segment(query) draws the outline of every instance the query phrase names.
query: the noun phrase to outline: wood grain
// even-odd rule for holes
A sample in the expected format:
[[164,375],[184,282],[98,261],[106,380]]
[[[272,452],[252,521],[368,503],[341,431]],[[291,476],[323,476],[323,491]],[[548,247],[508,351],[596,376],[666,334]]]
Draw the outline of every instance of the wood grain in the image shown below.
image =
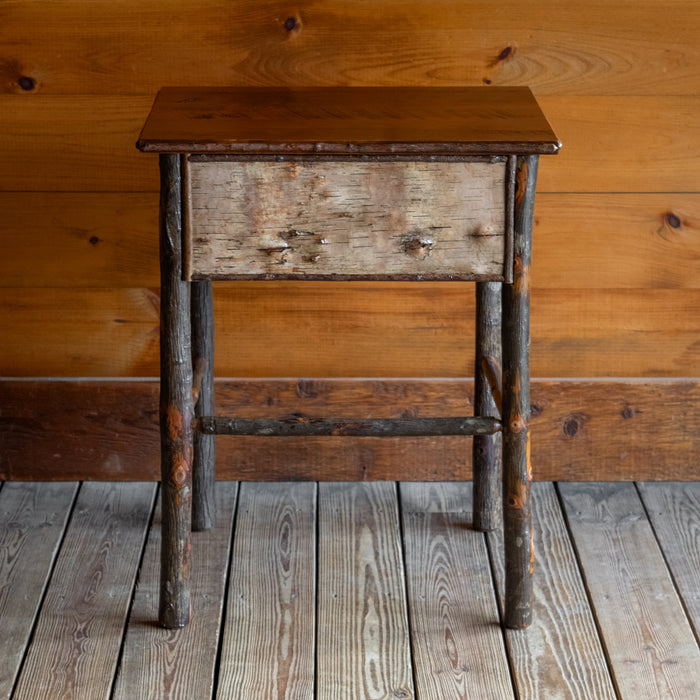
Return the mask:
[[83,484],[38,621],[31,647],[27,656],[13,697],[20,698],[53,697],[70,698],[74,697],[109,698],[123,631],[130,603],[136,572],[153,506],[156,485],[147,483],[111,484]]
[[383,0],[370,6],[346,0],[291,7],[285,3],[242,0],[234,6],[224,0],[173,0],[167,10],[151,2],[134,7],[128,0],[113,1],[108,15],[77,0],[56,3],[40,0],[30,3],[14,3],[5,8],[0,36],[5,52],[0,90],[21,94],[20,78],[32,77],[35,91],[48,94],[110,93],[114,94],[153,93],[163,85],[328,85],[343,84],[388,85],[413,84],[432,85],[491,84],[530,85],[542,94],[619,95],[698,93],[699,59],[696,42],[700,20],[696,2],[683,0],[661,6],[653,0],[641,0],[637,3],[590,1],[583,6],[544,0],[525,7],[516,0],[478,0],[467,4],[454,0],[437,0],[428,6],[418,0]]
[[[698,479],[697,456],[700,451],[700,386],[697,380],[601,381],[534,380],[532,387],[532,445],[533,475],[536,480]],[[158,381],[2,381],[0,395],[0,478],[20,480],[93,479],[113,480],[158,479],[159,439],[157,430]],[[217,472],[219,479],[394,480],[442,481],[470,479],[471,445],[469,438],[221,438],[217,438]],[[215,391],[218,411],[256,417],[262,411],[281,416],[300,411],[309,415],[332,414],[361,417],[470,414],[473,382],[466,380],[218,380]]]
[[540,103],[565,147],[559,158],[543,159],[538,180],[538,192],[700,192],[700,176],[693,166],[700,156],[700,142],[696,136],[700,127],[699,96],[681,96],[672,97],[582,97],[542,96]]
[[158,192],[158,159],[141,155],[135,148],[135,143],[152,101],[151,96],[88,96],[79,94],[70,96],[53,96],[33,95],[30,100],[0,94],[0,123],[5,164],[0,175],[0,190],[8,192],[26,191],[99,192]]
[[513,693],[493,587],[484,535],[471,530],[472,486],[468,483],[443,484],[400,483],[400,499],[404,538],[406,576],[417,696],[431,700],[479,698],[512,698]]
[[155,287],[159,285],[158,257],[158,195],[154,193],[90,193],[0,192],[0,208],[3,212],[0,222],[0,287]]
[[660,545],[676,586],[681,596],[686,613],[694,629],[696,638],[700,637],[700,482],[688,483],[651,483],[639,482],[638,487],[648,516]]
[[[535,483],[532,488],[531,499],[536,558],[534,580],[533,622],[526,631],[507,631],[506,638],[518,695],[523,700],[537,700],[544,697],[553,700],[587,700],[591,698],[611,700],[617,697],[610,678],[604,653],[579,569],[553,485],[549,483]],[[488,542],[502,608],[505,575],[502,529],[488,534]]]
[[319,541],[317,608],[317,696],[329,700],[395,697],[415,698],[412,679],[400,530],[395,484],[384,482],[368,483],[319,483]]
[[505,202],[505,162],[238,162],[193,162],[189,164],[189,241],[192,278],[210,277],[228,279],[329,277],[350,279],[401,277],[423,279],[447,279],[502,278],[504,274]]
[[155,513],[138,579],[113,696],[114,700],[132,700],[136,698],[155,700],[166,698],[188,700],[197,697],[211,697],[220,635],[230,541],[238,487],[236,482],[219,483],[216,492],[217,522],[213,530],[193,536],[191,585],[193,614],[190,624],[184,630],[167,630],[157,625],[161,532],[160,500]]
[[633,484],[588,484],[564,483],[559,486],[573,541],[586,576],[586,584],[605,643],[608,660],[619,694],[624,697],[678,699],[692,698],[700,684],[700,651]]
[[41,609],[42,596],[48,582],[77,490],[76,483],[17,483],[4,483],[0,496],[0,615],[3,631],[0,640],[0,697],[9,699],[31,637],[34,622]]
[[[700,258],[700,194],[686,193],[652,194],[556,194],[542,193],[537,195],[535,213],[533,275],[533,287],[592,289],[630,288],[643,289],[673,289],[696,288],[700,285],[700,278],[697,274]],[[542,159],[540,167],[546,170],[549,159]]]
[[352,87],[308,88],[292,86],[283,88],[255,88],[165,87],[160,90],[137,143],[138,148],[147,152],[258,154],[262,153],[356,155],[447,155],[464,154],[501,155],[541,153],[556,153],[560,145],[528,87],[486,88],[482,87],[430,88],[413,86],[389,87]]
[[[301,282],[269,283],[238,282],[224,292],[214,288],[214,306],[217,346],[215,369],[216,376],[259,377],[461,377],[473,375],[473,353],[465,350],[474,346],[474,289],[471,283],[397,283],[389,289],[386,283],[327,283],[322,288]],[[532,296],[532,375],[544,377],[644,377],[695,376],[700,374],[700,353],[695,316],[700,300],[700,290],[618,290],[534,289]],[[91,376],[124,377],[153,376],[158,374],[158,294],[153,289],[53,289],[0,289],[0,312],[5,324],[4,344],[0,345],[0,376]]]
[[[539,173],[538,192],[700,192],[695,166],[700,153],[696,135],[700,126],[700,95],[655,97],[596,97],[542,96],[538,100],[564,146],[559,156],[545,160]],[[0,173],[0,191],[119,191],[130,192],[157,191],[157,170],[154,157],[137,153],[134,145],[152,100],[145,96],[60,96],[37,95],[27,99],[0,95],[4,147],[7,165]]]
[[271,484],[242,484],[233,547],[222,654],[229,661],[220,670],[217,698],[278,698],[286,700],[310,700],[314,695],[315,601],[316,585],[316,484],[275,483]]
[[[688,193],[650,194],[537,194],[535,209],[533,288],[607,289],[616,288],[699,288],[700,278],[696,273],[700,262],[700,194]],[[153,193],[0,193],[0,207],[5,214],[0,219],[0,287],[157,287],[159,283],[157,249],[157,195]],[[229,294],[220,285],[217,294]],[[315,286],[319,294],[324,287]]]

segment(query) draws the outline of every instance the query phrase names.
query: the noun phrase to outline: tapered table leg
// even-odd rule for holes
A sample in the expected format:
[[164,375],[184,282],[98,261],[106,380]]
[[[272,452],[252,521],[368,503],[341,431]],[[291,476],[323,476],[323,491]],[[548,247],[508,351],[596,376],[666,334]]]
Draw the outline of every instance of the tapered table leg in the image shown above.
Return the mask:
[[[498,388],[501,383],[501,282],[477,282],[476,287],[476,339],[474,413],[479,416],[500,417],[500,407],[497,403]],[[501,491],[501,434],[475,436],[473,440],[473,479],[474,483],[473,522],[475,528],[484,531],[496,529],[501,523],[500,495]]]
[[[214,327],[212,289],[210,281],[191,282],[192,355],[195,380],[195,413],[197,417],[214,415]],[[195,431],[194,439],[192,523],[192,530],[199,531],[210,529],[215,523],[215,435],[210,435]]]
[[532,617],[532,578],[534,563],[534,549],[531,524],[530,485],[532,477],[530,459],[529,321],[530,311],[529,277],[531,258],[533,213],[538,156],[528,156],[517,159],[513,283],[503,285],[503,490],[504,528],[506,568],[505,625],[511,628],[523,628],[530,624]]
[[166,628],[184,627],[190,619],[189,568],[191,515],[191,470],[193,455],[193,440],[192,365],[190,341],[190,283],[182,281],[181,224],[181,164],[179,155],[160,155],[161,184],[160,229],[161,291],[160,333],[161,349],[160,416],[161,447],[162,515],[161,577],[159,621]]

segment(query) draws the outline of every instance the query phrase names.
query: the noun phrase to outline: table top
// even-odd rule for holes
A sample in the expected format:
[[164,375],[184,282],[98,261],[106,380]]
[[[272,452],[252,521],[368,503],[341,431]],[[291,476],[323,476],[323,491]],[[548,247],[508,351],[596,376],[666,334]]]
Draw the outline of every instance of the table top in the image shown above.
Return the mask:
[[530,90],[525,87],[363,87],[301,88],[241,88],[170,87],[160,90],[136,146],[144,152],[173,153],[216,153],[238,155],[285,155],[324,154],[332,156],[361,155],[523,155],[556,153],[561,146]]

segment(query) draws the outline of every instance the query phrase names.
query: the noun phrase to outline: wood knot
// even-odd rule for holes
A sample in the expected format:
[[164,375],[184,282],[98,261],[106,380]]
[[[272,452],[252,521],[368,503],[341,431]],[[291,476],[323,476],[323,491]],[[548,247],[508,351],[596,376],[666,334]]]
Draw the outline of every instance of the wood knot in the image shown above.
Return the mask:
[[419,260],[425,259],[430,253],[434,244],[431,240],[423,238],[412,238],[404,243],[403,249],[405,253]]
[[672,212],[667,212],[665,215],[665,221],[671,228],[676,229],[680,228],[682,224],[681,219],[677,215]]
[[577,414],[572,414],[566,417],[562,425],[562,431],[565,436],[572,438],[576,436],[581,428],[583,427],[586,421],[586,417],[582,414],[576,413]]
[[260,249],[258,250],[278,264],[286,264],[286,256],[292,248],[285,245],[283,246],[274,246]]
[[28,76],[21,76],[17,82],[20,88],[24,91],[31,91],[35,89],[36,85],[36,80]]

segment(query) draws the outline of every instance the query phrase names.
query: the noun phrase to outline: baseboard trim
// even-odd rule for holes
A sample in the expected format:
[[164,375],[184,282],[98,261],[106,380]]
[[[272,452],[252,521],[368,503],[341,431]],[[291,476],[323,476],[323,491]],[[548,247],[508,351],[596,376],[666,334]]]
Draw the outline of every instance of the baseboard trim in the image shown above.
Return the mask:
[[[536,480],[695,480],[700,478],[700,379],[541,379],[532,382],[532,461]],[[0,480],[155,480],[159,479],[158,380],[24,380],[0,380]],[[268,438],[217,437],[217,476],[221,480],[454,480],[471,478],[471,438]],[[295,412],[332,417],[377,417],[470,415],[472,411],[472,381],[449,379],[218,379],[216,383],[217,412],[241,417],[280,416]]]

